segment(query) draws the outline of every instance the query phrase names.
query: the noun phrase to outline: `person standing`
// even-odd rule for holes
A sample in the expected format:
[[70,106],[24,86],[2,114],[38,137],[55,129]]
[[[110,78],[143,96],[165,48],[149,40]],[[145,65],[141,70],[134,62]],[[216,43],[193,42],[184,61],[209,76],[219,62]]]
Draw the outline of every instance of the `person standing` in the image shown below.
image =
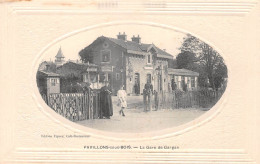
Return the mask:
[[145,94],[144,92],[145,95],[146,93],[147,99],[145,110],[146,112],[147,110],[147,106],[148,108],[148,109],[150,112],[152,107],[151,100],[153,90],[153,86],[148,80],[144,87]]
[[182,87],[184,92],[188,91],[187,90],[187,85],[184,80],[183,82],[182,80]]
[[172,79],[172,91],[175,91],[177,88],[176,81],[175,83],[174,79]]
[[126,102],[127,95],[125,89],[124,91],[124,87],[123,84],[120,88],[120,91],[119,89],[117,93],[118,101],[119,105],[121,108],[119,112],[120,116],[122,113],[122,116],[125,116],[124,112],[124,108],[125,110],[127,106],[127,100]]
[[89,96],[92,91],[93,91],[91,87],[90,88],[91,84],[92,83],[87,82],[85,83],[84,84],[82,88],[83,90],[84,95],[85,94],[89,94]]
[[101,115],[101,119],[103,118],[110,119],[110,118],[113,114],[113,107],[111,95],[112,93],[109,87],[108,88],[109,84],[107,80],[105,83],[105,86],[102,87],[100,91],[100,99],[101,103],[100,101]]

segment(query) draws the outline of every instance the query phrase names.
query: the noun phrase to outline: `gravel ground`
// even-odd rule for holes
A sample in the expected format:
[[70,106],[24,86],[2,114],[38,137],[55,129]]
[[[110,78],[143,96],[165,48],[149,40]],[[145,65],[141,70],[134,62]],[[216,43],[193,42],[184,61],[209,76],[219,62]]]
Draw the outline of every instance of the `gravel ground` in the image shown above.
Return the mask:
[[119,132],[136,133],[154,131],[181,125],[190,121],[198,117],[207,111],[207,109],[185,108],[187,109],[161,109],[163,110],[145,112],[143,111],[142,100],[142,96],[129,96],[127,102],[128,100],[128,107],[125,111],[125,117],[119,115],[120,108],[116,106],[117,99],[116,97],[112,97],[113,102],[114,106],[113,105],[114,115],[109,119],[103,119],[87,120],[76,122],[82,125],[99,130],[103,130],[111,132]]

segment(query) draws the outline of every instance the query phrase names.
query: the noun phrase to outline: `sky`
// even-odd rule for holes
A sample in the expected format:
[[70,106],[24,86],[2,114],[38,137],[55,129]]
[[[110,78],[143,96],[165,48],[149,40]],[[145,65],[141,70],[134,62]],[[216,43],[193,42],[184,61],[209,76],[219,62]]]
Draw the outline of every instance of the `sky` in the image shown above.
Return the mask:
[[178,50],[182,43],[183,39],[187,34],[177,31],[160,27],[151,26],[145,25],[133,25],[129,24],[127,25],[120,25],[101,27],[90,30],[83,31],[75,34],[59,41],[53,45],[44,52],[42,57],[42,61],[47,61],[51,60],[54,61],[57,53],[60,47],[61,47],[64,57],[65,55],[65,60],[75,60],[80,59],[78,54],[80,50],[91,44],[95,39],[102,35],[108,37],[116,38],[119,32],[123,33],[124,31],[127,36],[127,40],[131,40],[131,39],[134,34],[135,36],[140,35],[142,43],[150,44],[152,43],[161,49],[166,49],[166,51],[176,57],[180,51]]

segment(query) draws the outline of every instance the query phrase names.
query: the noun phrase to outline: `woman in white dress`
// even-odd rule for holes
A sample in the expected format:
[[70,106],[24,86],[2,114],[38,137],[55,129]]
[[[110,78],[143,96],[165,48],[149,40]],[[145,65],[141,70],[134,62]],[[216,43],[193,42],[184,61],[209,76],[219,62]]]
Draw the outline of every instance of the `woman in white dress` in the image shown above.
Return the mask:
[[122,116],[126,116],[125,115],[123,110],[127,107],[127,103],[126,99],[127,95],[125,89],[124,91],[124,86],[122,85],[120,89],[121,90],[118,90],[117,94],[118,100],[118,104],[121,108],[119,112],[120,116],[122,113]]

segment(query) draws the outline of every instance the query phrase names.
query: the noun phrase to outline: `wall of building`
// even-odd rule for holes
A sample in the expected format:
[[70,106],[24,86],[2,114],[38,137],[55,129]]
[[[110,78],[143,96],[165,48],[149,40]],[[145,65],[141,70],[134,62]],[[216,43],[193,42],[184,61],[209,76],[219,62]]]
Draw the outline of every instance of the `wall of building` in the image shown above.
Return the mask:
[[[124,61],[125,63],[124,55],[124,51],[122,48],[110,41],[105,41],[98,44],[93,48],[94,56],[93,63],[99,66],[106,66],[113,67],[113,72],[106,72],[108,73],[111,79],[110,80],[110,84],[112,89],[113,94],[116,94],[122,84],[125,85],[125,66]],[[110,61],[108,62],[102,62],[102,54],[101,56],[103,50],[108,51],[110,51]]]
[[[159,67],[160,69],[160,71],[155,71],[155,87],[154,87],[156,91],[157,91],[161,90],[162,89],[163,90],[161,91],[168,92],[169,90],[169,86],[170,84],[168,72],[167,69],[168,71],[168,60],[164,59],[157,59],[154,65],[155,69]],[[158,74],[162,75],[161,76],[162,87],[161,89],[159,87],[159,78]]]
[[[126,68],[127,77],[126,80],[126,86],[127,86],[126,90],[128,94],[134,94],[135,77],[135,73],[139,73],[140,81],[140,91],[141,95],[143,93],[144,85],[146,84],[147,80],[147,74],[151,74],[151,82],[153,86],[154,90],[158,91],[159,90],[158,86],[158,73],[161,73],[162,75],[162,88],[165,92],[168,88],[168,75],[166,71],[164,69],[158,72],[154,70],[159,66],[162,65],[162,67],[168,66],[168,62],[165,60],[155,60],[157,59],[153,58],[154,61],[150,64],[147,63],[147,56],[142,57],[140,56],[128,54],[126,60],[127,61]],[[132,73],[128,72],[129,68],[132,68]]]
[[[140,93],[142,93],[142,89],[143,89],[146,82],[146,77],[148,73],[151,73],[152,75],[152,71],[150,70],[145,70],[144,67],[145,66],[147,65],[145,63],[146,61],[144,57],[128,54],[127,58],[126,56],[127,65],[126,70],[127,70],[126,87],[126,92],[129,94],[133,94],[134,92],[135,78],[135,74],[137,73],[139,74],[140,86]],[[132,73],[131,73],[128,71],[131,67],[132,69]],[[152,66],[151,69],[153,69]],[[153,80],[152,83],[153,85]]]
[[[54,93],[60,93],[60,78],[54,77],[49,77],[45,80],[47,80],[47,94]],[[55,85],[53,86],[51,81],[53,80],[51,79],[55,79],[56,81]]]
[[[109,72],[111,78],[110,82],[112,86],[114,95],[120,88],[121,84],[125,85],[126,92],[129,94],[133,94],[134,92],[135,77],[135,73],[139,73],[140,81],[140,93],[142,93],[145,85],[147,81],[147,74],[151,74],[151,82],[154,87],[154,90],[159,90],[159,84],[158,73],[162,75],[162,89],[167,92],[170,84],[168,78],[167,70],[168,66],[168,61],[164,59],[159,59],[155,57],[151,52],[151,63],[147,63],[148,59],[148,54],[142,57],[139,55],[129,54],[121,47],[108,40],[104,40],[104,41],[99,43],[93,47],[93,63],[102,66],[113,66],[113,72]],[[111,51],[110,62],[102,62],[102,51]],[[160,65],[163,69],[159,72],[154,70]],[[133,69],[129,72],[129,68]]]
[[[184,76],[185,83],[187,84],[187,89],[190,90],[197,90],[198,88],[198,77],[194,76],[196,77],[193,76],[195,81],[195,87],[192,87],[191,82],[192,76]],[[182,90],[183,90],[182,85],[182,81],[181,83],[182,79],[182,76],[178,75],[169,75],[169,81],[170,83],[173,78],[174,78],[175,83],[176,81],[177,89]]]

